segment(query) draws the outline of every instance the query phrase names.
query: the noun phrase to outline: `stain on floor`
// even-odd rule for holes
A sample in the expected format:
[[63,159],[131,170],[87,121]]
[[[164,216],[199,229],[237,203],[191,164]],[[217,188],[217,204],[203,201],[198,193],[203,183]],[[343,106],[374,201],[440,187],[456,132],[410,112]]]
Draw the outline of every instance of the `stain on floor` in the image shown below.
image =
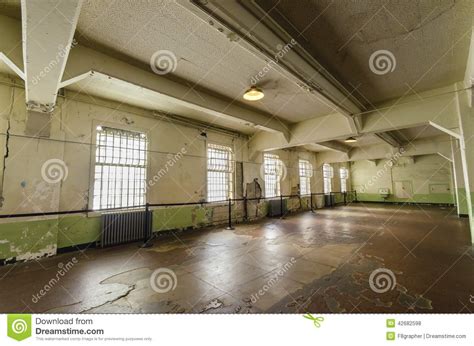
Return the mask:
[[[156,239],[152,248],[143,249],[131,244],[104,249],[90,249],[25,263],[0,267],[0,312],[141,313],[237,313],[374,312],[474,312],[474,302],[469,301],[474,292],[474,251],[470,242],[468,221],[457,217],[454,209],[426,206],[359,204],[292,215],[284,219],[266,219],[247,224],[239,224],[233,232],[217,227],[178,233]],[[58,277],[58,269],[74,257],[78,260],[66,273]]]

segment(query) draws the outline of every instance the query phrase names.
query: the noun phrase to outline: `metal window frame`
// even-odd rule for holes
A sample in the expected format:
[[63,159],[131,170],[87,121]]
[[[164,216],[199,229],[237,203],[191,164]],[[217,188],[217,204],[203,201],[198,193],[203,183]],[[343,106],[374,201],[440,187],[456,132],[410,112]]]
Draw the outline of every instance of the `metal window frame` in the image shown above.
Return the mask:
[[303,159],[299,159],[299,167],[300,189],[300,195],[307,195],[311,194],[311,178],[313,175],[313,168],[311,163],[307,160]]
[[130,207],[136,205],[143,205],[146,201],[146,192],[148,139],[146,133],[138,131],[99,125],[96,129],[95,138],[95,142],[94,169],[92,173],[93,180],[92,189],[92,210],[112,208]]
[[330,164],[326,163],[324,163],[322,167],[323,173],[323,192],[326,194],[330,194],[332,191],[332,180],[334,172],[333,168]]
[[[347,192],[347,182],[349,174],[349,172],[347,168],[345,167],[340,167],[339,171],[340,179],[340,191],[343,192]],[[344,171],[344,175],[343,173]]]
[[[207,202],[215,202],[230,199],[228,198],[233,198],[234,192],[234,181],[235,163],[233,150],[230,146],[214,143],[207,143],[206,153],[207,161],[206,181],[207,189]],[[221,163],[225,161],[225,165]]]
[[281,167],[283,164],[278,155],[269,153],[264,153],[263,161],[264,169],[265,195],[266,198],[271,198],[279,196],[281,193],[281,185],[280,183],[282,171]]

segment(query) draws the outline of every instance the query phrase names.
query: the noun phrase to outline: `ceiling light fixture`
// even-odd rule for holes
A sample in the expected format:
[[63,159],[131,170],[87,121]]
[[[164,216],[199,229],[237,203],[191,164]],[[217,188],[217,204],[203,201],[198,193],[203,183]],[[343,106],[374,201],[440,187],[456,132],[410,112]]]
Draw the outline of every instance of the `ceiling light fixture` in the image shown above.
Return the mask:
[[353,137],[350,137],[346,139],[345,138],[344,142],[349,143],[353,143],[357,142],[357,139]]
[[256,101],[261,99],[265,96],[264,95],[263,91],[255,86],[251,86],[244,94],[243,97],[245,100],[252,101]]

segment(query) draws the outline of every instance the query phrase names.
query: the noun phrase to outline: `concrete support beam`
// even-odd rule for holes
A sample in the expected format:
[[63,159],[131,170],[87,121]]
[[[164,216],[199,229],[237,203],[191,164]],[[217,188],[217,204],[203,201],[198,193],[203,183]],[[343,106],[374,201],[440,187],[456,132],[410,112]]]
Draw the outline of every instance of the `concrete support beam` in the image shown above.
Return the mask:
[[419,99],[413,99],[413,97],[403,100],[398,100],[390,104],[382,105],[380,109],[365,113],[364,117],[362,133],[378,133],[393,130],[426,125],[437,125],[449,130],[456,131],[458,127],[457,120],[458,109],[456,99],[457,92],[456,86],[433,90],[418,94]]
[[284,46],[293,42],[290,49],[280,56],[277,62],[273,67],[288,78],[298,84],[303,88],[334,105],[335,109],[346,116],[353,131],[357,131],[358,121],[351,116],[360,112],[365,107],[352,94],[317,61],[297,43],[297,41],[272,20],[254,1],[229,0],[225,1],[217,0],[200,1],[176,0],[179,4],[188,9],[208,24],[210,16],[219,27],[222,33],[228,37],[235,37],[235,42],[265,61],[274,61],[279,51],[278,47]]
[[341,152],[347,154],[351,151],[352,148],[336,141],[324,141],[326,142],[321,142],[317,143],[317,144],[325,147],[335,151]]
[[23,52],[22,51],[22,37],[21,26],[18,21],[12,18],[0,15],[0,32],[2,33],[2,37],[0,41],[0,61],[9,68],[9,72],[17,75],[24,80]]
[[[421,99],[408,98],[399,103],[395,102],[390,105],[384,105],[379,109],[364,114],[360,116],[363,120],[362,129],[359,133],[383,133],[393,130],[426,125],[430,125],[440,128],[451,135],[459,136],[459,125],[457,120],[459,111],[457,104],[457,85],[425,92],[418,95]],[[250,145],[251,150],[256,151],[279,149],[337,139],[343,139],[357,134],[343,115],[336,113],[327,116],[303,121],[291,126],[291,142],[282,141],[275,135],[256,135]],[[390,139],[386,138],[392,147],[400,147],[394,138]]]
[[277,134],[267,133],[261,132],[256,134],[249,142],[249,148],[250,152],[254,152],[263,151],[286,148],[337,139],[344,139],[355,134],[351,129],[351,127],[344,115],[337,113],[300,122],[291,126],[290,130],[291,136],[290,140],[286,141],[283,137]]
[[452,161],[452,167],[456,202],[457,212],[459,216],[468,216],[468,210],[466,190],[465,185],[463,171],[461,152],[461,148],[459,140],[451,137]]
[[[191,91],[189,86],[154,73],[134,66],[122,61],[77,44],[69,53],[62,79],[56,87],[63,88],[82,81],[94,83],[94,78],[116,82],[117,90],[128,90],[135,88],[138,96],[144,90],[154,93],[169,102],[173,102],[200,110],[219,117],[225,117],[250,124],[261,130],[273,132],[277,136],[282,135],[285,142],[289,141],[290,135],[290,125],[270,114],[247,107],[228,99],[200,90]],[[7,17],[0,16],[0,32],[6,32],[6,39],[0,40],[0,51],[10,58],[19,68],[20,72],[23,67],[23,56],[21,48],[21,22]],[[47,96],[55,98],[56,90],[54,92],[48,91]],[[55,57],[58,46],[52,48]],[[34,72],[28,72],[29,77],[33,79]],[[160,110],[159,105],[155,105],[156,110]],[[59,64],[55,64],[57,73]],[[48,79],[53,75],[48,73]],[[53,83],[48,85],[47,91]],[[44,82],[42,77],[40,83]],[[12,52],[9,56],[8,52]]]
[[458,95],[457,99],[459,108],[459,127],[461,131],[462,138],[460,140],[460,153],[463,170],[467,207],[467,212],[470,220],[471,240],[474,244],[474,161],[474,108],[472,103],[473,93],[472,85],[470,90],[468,89]]
[[263,130],[272,132],[277,136],[281,134],[285,140],[289,140],[290,134],[289,124],[269,114],[243,106],[236,102],[201,90],[190,90],[191,87],[160,75],[154,74],[151,70],[147,71],[78,44],[71,52],[61,85],[66,86],[81,79],[96,75],[116,81],[121,85],[125,83],[130,87],[135,87],[139,89],[145,89],[157,93],[169,101],[178,103],[187,107],[192,107],[220,117],[229,117],[250,123]]
[[375,135],[382,140],[388,144],[395,148],[398,148],[402,146],[402,144],[400,140],[393,134],[389,132],[385,132],[381,133],[376,133]]
[[56,103],[57,93],[62,77],[72,42],[80,12],[82,0],[55,1],[51,0],[21,0],[22,14],[23,56],[25,71],[25,90],[27,105],[32,110],[47,113],[52,111]]
[[[396,149],[386,144],[382,144],[363,147],[353,148],[350,153],[350,161],[386,159],[397,154],[404,157],[413,157],[422,155],[439,154],[450,156],[451,147],[450,138],[445,136],[440,136],[427,139],[421,139],[411,142],[411,144],[404,148]],[[349,160],[342,153],[326,151],[317,154],[321,162],[333,163],[336,162],[344,162]]]

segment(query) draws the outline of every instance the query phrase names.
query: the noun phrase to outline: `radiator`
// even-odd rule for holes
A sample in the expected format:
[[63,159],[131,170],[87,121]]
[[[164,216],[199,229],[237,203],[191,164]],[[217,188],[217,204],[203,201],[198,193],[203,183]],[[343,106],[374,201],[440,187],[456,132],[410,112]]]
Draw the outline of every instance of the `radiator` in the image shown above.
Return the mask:
[[[269,200],[268,205],[268,216],[273,217],[278,216],[284,216],[287,212],[287,207],[288,199],[285,198],[280,201],[279,197],[278,199],[275,199]],[[282,214],[283,211],[283,215]]]
[[151,220],[152,212],[150,211],[130,211],[132,212],[110,213],[102,214],[101,221],[101,237],[100,246],[103,247],[147,239],[151,236],[152,224]]
[[327,207],[333,207],[335,204],[335,199],[333,194],[325,194],[324,197],[324,206]]

